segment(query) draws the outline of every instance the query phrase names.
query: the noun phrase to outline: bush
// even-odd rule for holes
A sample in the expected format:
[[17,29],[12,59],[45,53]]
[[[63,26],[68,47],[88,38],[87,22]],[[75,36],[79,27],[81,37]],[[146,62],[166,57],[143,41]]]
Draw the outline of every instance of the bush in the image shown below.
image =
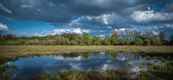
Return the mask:
[[137,38],[135,41],[135,45],[143,45],[143,40],[141,38]]

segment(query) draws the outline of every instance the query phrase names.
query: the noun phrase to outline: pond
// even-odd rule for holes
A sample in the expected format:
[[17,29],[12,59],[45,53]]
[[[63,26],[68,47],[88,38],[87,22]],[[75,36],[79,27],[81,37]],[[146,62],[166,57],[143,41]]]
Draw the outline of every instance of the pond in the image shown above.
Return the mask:
[[85,72],[91,72],[104,73],[108,71],[116,71],[125,72],[128,77],[133,79],[139,75],[144,72],[148,72],[152,65],[159,66],[165,65],[167,61],[169,61],[173,60],[172,57],[173,56],[158,56],[140,54],[128,52],[119,52],[115,53],[101,52],[93,52],[89,53],[80,53],[82,54],[76,53],[72,53],[72,55],[50,55],[32,56],[28,56],[19,58],[15,60],[9,61],[2,65],[8,66],[9,67],[5,72],[9,74],[10,74],[10,79],[13,80],[20,79],[24,78],[27,79],[39,76],[43,74],[45,74],[49,75],[49,78],[47,79],[50,79],[50,75],[54,75],[63,72],[61,71],[66,71]]

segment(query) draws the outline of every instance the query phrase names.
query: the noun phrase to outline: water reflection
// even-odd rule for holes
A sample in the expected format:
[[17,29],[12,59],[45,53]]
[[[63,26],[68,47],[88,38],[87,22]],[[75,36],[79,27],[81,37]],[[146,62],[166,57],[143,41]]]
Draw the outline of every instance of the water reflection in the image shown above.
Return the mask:
[[[5,63],[9,66],[16,65],[18,69],[17,73],[15,70],[15,72],[11,71],[15,76],[16,77],[24,76],[29,77],[39,75],[44,72],[46,71],[52,74],[54,74],[59,71],[63,70],[82,71],[90,71],[103,72],[107,70],[122,70],[128,72],[128,74],[134,76],[140,72],[143,71],[147,71],[147,65],[152,64],[160,64],[162,63],[161,60],[160,60],[156,58],[152,58],[148,56],[144,56],[136,55],[133,53],[128,52],[110,53],[101,52],[99,53],[92,53],[85,55],[87,54],[78,54],[80,55],[69,57],[71,56],[55,55],[50,55],[36,56],[32,56],[28,57],[20,58],[17,60]],[[116,56],[112,56],[112,54],[116,54]]]

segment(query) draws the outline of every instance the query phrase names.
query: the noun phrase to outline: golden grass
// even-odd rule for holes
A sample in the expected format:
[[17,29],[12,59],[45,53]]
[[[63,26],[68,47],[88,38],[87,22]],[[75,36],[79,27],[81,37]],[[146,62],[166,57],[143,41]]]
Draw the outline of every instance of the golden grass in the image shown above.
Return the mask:
[[151,54],[164,53],[173,53],[173,46],[44,46],[39,45],[35,46],[0,46],[0,63],[3,62],[4,62],[9,59],[15,59],[17,57],[31,55],[53,54],[66,54],[70,53],[75,54],[71,52],[77,52],[75,53],[82,52],[88,52],[105,51],[112,51],[117,52],[121,51],[138,52],[142,52]]
[[82,52],[99,51],[124,51],[137,52],[154,53],[173,53],[173,46],[42,46],[36,45],[38,46],[0,46],[0,53],[12,53],[10,54],[14,53],[15,55],[15,53],[23,55],[21,54],[47,54],[58,53],[56,54],[65,53],[78,52]]

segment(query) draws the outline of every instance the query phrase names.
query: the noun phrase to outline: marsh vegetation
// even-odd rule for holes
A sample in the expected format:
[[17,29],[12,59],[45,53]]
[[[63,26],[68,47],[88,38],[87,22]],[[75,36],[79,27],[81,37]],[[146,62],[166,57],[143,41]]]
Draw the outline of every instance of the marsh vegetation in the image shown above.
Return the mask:
[[125,52],[110,52],[112,53],[104,52],[93,52],[91,53],[78,53],[69,54],[49,55],[31,56],[21,57],[14,60],[7,61],[0,66],[0,78],[3,80],[92,80],[90,79],[99,80],[151,80],[155,79],[156,80],[172,80],[173,68],[173,57],[169,54],[165,54],[162,56],[163,54],[158,54],[156,55],[152,54]]

